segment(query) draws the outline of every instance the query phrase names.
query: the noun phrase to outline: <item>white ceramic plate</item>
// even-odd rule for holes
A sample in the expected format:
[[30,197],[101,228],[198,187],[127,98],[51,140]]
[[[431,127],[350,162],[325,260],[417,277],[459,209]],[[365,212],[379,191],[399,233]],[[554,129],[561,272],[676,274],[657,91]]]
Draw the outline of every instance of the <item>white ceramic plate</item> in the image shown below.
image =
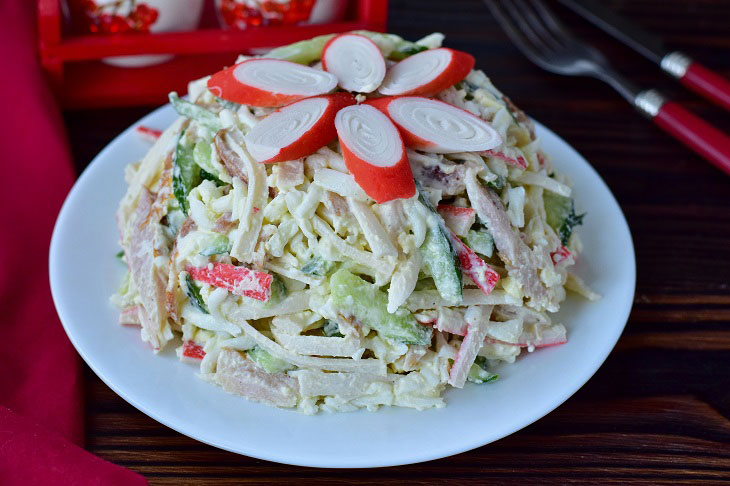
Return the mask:
[[[138,329],[117,325],[118,311],[108,302],[124,274],[124,266],[113,257],[118,250],[115,211],[126,187],[122,176],[125,165],[140,158],[150,146],[129,128],[107,146],[84,171],[64,203],[55,228],[50,250],[50,278],[54,301],[67,334],[84,360],[109,387],[142,412],[183,434],[220,448],[269,461],[318,467],[373,467],[399,465],[436,459],[466,451],[505,437],[546,415],[575,393],[598,369],[618,340],[629,314],[635,287],[635,260],[631,236],[623,214],[604,181],[580,155],[550,130],[536,125],[546,151],[554,157],[557,169],[573,177],[578,210],[587,212],[584,225],[579,230],[585,248],[577,268],[580,275],[604,296],[594,304],[572,296],[565,302],[557,319],[568,327],[568,344],[522,355],[514,365],[502,366],[498,383],[448,390],[446,408],[421,412],[397,408],[384,408],[377,412],[308,415],[267,407],[230,394],[196,377],[196,366],[179,362],[171,346],[157,356],[140,339]],[[139,121],[149,127],[164,128],[174,120],[174,112],[168,104]]]

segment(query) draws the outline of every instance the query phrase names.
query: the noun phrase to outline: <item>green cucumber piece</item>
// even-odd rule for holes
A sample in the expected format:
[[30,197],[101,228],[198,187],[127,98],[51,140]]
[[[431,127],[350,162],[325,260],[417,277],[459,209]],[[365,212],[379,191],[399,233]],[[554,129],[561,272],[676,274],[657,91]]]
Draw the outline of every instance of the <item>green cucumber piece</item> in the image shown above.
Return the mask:
[[399,308],[393,315],[387,312],[387,295],[375,286],[342,268],[333,274],[330,279],[331,298],[335,309],[340,313],[346,316],[352,316],[357,322],[374,330],[383,337],[408,344],[427,345],[431,343],[431,329],[420,324],[407,309]]
[[427,218],[428,229],[423,243],[420,248],[424,261],[430,272],[440,296],[455,305],[462,303],[463,290],[463,278],[458,255],[442,219],[423,192],[421,186],[417,184],[419,199],[430,212],[432,217]]
[[255,347],[247,351],[248,357],[268,373],[279,373],[295,369],[295,367],[287,362],[273,356],[269,352],[258,346],[253,346]]
[[201,251],[200,250],[199,254],[205,256],[210,256],[220,254],[229,253],[231,249],[231,244],[229,240],[226,235],[217,234],[211,242],[211,244]]
[[394,34],[376,32],[363,30],[354,31],[354,33],[368,37],[377,45],[381,48],[381,51],[390,52],[387,55],[388,59],[395,61],[400,61],[411,55],[427,50],[427,47],[406,40],[401,37]]
[[187,198],[191,190],[200,183],[200,175],[193,157],[193,149],[185,144],[185,129],[180,134],[177,141],[176,148],[173,158],[173,172],[172,176],[173,192],[179,204],[180,208],[187,217],[189,214],[189,205]]
[[288,292],[285,284],[283,280],[278,274],[272,273],[273,277],[270,289],[270,295],[269,300],[264,303],[264,307],[268,307],[276,305],[282,301],[286,297]]
[[427,50],[427,47],[415,44],[406,41],[402,41],[404,42],[396,45],[396,46],[389,56],[389,59],[396,61],[402,60],[410,56],[426,50]]
[[216,176],[212,174],[201,168],[199,172],[200,179],[203,180],[208,180],[212,182],[217,186],[219,187],[224,185],[226,184],[222,181]]
[[236,111],[242,106],[241,104],[237,103],[217,97],[215,97],[217,103],[219,103],[224,109],[228,109],[235,112]]
[[215,132],[219,131],[222,127],[219,117],[210,111],[200,106],[183,99],[179,98],[176,92],[171,92],[168,96],[170,102],[177,113],[193,120]]
[[200,168],[200,177],[204,180],[209,180],[215,183],[219,187],[226,184],[220,179],[220,171],[215,167],[211,161],[212,150],[211,143],[206,140],[201,140],[196,143],[193,150],[193,157],[195,162]]
[[[328,34],[301,41],[288,45],[273,49],[265,57],[285,60],[302,64],[310,64],[321,59],[323,49],[326,43],[336,35],[334,34]],[[353,31],[353,33],[365,36],[374,41],[377,45],[392,48],[388,58],[395,61],[399,61],[419,52],[426,50],[426,47],[403,39],[397,35],[363,30]]]
[[324,277],[326,276],[334,269],[335,265],[333,262],[324,260],[322,257],[317,255],[312,258],[303,265],[301,269],[302,273],[309,275]]
[[494,243],[492,235],[486,230],[469,230],[464,242],[474,251],[479,254],[483,255],[487,257],[492,257],[494,248]]
[[498,174],[496,179],[492,181],[486,183],[487,186],[496,191],[499,193],[505,186],[506,184],[506,177],[503,175]]
[[486,358],[482,356],[477,356],[468,373],[467,378],[468,381],[479,384],[490,383],[498,380],[499,376],[488,371],[487,368]]
[[209,141],[201,140],[196,143],[193,150],[193,157],[195,162],[200,168],[217,177],[217,171],[211,162],[212,147]]
[[291,44],[273,49],[266,54],[266,58],[271,58],[285,60],[301,64],[308,64],[320,60],[323,48],[326,43],[336,35],[334,34],[328,34],[301,41]]
[[585,214],[577,215],[575,211],[574,199],[558,195],[551,192],[545,191],[543,194],[544,205],[548,224],[554,229],[560,238],[562,244],[567,245],[575,227],[582,224]]
[[325,336],[330,337],[344,337],[344,335],[340,333],[339,327],[337,323],[328,319],[325,323],[322,329]]
[[185,292],[190,301],[194,308],[206,314],[209,314],[209,311],[200,293],[200,289],[194,282],[190,274],[186,274],[185,281],[186,285]]
[[438,225],[429,225],[424,242],[420,249],[423,259],[430,271],[437,289],[442,297],[454,305],[458,305],[462,300],[463,279],[458,256],[451,245],[447,233]]

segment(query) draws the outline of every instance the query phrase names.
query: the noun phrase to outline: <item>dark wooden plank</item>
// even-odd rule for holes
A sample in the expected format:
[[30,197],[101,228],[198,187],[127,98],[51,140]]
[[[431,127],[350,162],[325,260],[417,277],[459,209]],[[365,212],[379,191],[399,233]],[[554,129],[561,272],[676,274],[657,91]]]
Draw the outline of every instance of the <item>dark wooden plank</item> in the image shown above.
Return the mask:
[[[448,46],[470,51],[495,83],[529,113],[573,144],[595,167],[614,192],[630,223],[637,251],[638,279],[634,310],[619,345],[596,375],[573,397],[544,419],[505,439],[470,452],[424,464],[354,472],[283,466],[217,450],[174,432],[135,410],[86,370],[87,448],[100,456],[145,474],[153,485],[281,484],[286,483],[327,485],[349,483],[452,485],[495,483],[504,484],[727,484],[730,477],[730,270],[730,179],[699,159],[640,117],[614,91],[595,80],[562,77],[543,72],[523,58],[508,41],[479,0],[390,0],[390,30],[412,39],[437,30],[446,33]],[[663,36],[668,44],[685,50],[696,58],[730,77],[730,3],[725,0],[612,0],[605,3]],[[724,130],[730,130],[730,115],[680,87],[647,61],[556,4],[556,9],[577,34],[596,44],[630,77],[644,86],[657,87]],[[65,113],[73,152],[79,171],[118,132],[149,111],[150,107]]]

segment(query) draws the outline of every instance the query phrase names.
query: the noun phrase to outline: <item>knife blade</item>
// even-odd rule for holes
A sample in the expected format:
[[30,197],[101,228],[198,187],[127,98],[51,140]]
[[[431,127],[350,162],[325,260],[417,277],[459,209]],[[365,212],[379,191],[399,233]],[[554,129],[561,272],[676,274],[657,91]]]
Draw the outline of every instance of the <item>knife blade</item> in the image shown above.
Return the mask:
[[657,36],[645,30],[629,20],[619,15],[596,0],[558,0],[564,5],[601,29],[619,40],[649,59],[658,64],[667,53],[662,40]]
[[707,68],[680,51],[667,49],[661,39],[611,10],[600,2],[595,0],[558,0],[564,5],[576,13],[660,66],[665,71],[684,85],[730,111],[730,81],[721,75]]

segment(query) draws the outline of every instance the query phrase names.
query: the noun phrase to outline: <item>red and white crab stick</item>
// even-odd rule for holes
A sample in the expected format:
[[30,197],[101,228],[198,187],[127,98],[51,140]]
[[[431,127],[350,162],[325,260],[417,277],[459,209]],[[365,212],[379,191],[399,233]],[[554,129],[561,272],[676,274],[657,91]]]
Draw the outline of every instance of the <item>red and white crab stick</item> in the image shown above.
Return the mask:
[[155,129],[142,125],[138,125],[135,129],[136,133],[141,137],[148,141],[154,142],[161,137],[162,131],[157,129]]
[[323,68],[337,77],[341,88],[350,92],[369,93],[374,91],[379,87],[385,76],[386,70],[385,61],[380,50],[375,43],[366,37],[355,34],[341,34],[328,41],[323,48],[322,59]]
[[462,271],[471,278],[478,287],[487,295],[491,294],[500,278],[500,276],[490,265],[485,262],[470,248],[465,244],[452,232],[449,233],[461,265]]
[[500,135],[487,122],[468,112],[445,102],[421,97],[406,96],[374,99],[367,102],[389,116],[400,130],[405,144],[409,147],[426,152],[441,153],[476,152],[493,149],[502,143]]
[[[518,154],[516,154],[514,149],[510,147],[509,150],[513,155],[508,154],[507,150],[498,151],[496,150],[488,150],[480,154],[492,157],[499,159],[513,166],[523,169],[527,168],[528,164],[524,157]],[[544,165],[544,161],[540,162],[541,166]],[[541,155],[538,152],[538,161]]]
[[293,160],[311,154],[335,138],[336,131],[333,123],[337,112],[342,108],[355,103],[355,98],[349,93],[340,92],[329,95],[318,96],[300,100],[283,107],[269,115],[253,127],[245,137],[246,146],[251,156],[258,162],[269,163]]
[[271,293],[271,284],[274,277],[270,274],[249,269],[242,266],[236,266],[225,263],[211,263],[203,267],[189,267],[187,270],[192,278],[197,281],[205,282],[215,287],[223,288],[234,294],[251,298],[265,302],[269,300]]
[[211,76],[207,84],[209,90],[215,95],[225,100],[257,107],[278,107],[303,98],[324,94],[333,91],[337,85],[337,79],[333,74],[306,66],[287,61],[261,58],[247,60],[218,72]]
[[438,48],[424,51],[406,58],[389,69],[378,91],[384,95],[412,95],[431,96],[455,84],[465,78],[473,68],[475,63],[474,57],[467,53],[447,48]]
[[388,117],[371,106],[361,104],[340,109],[335,118],[335,125],[346,166],[360,187],[379,204],[399,198],[409,198],[415,195],[416,189],[404,145],[398,130]]

